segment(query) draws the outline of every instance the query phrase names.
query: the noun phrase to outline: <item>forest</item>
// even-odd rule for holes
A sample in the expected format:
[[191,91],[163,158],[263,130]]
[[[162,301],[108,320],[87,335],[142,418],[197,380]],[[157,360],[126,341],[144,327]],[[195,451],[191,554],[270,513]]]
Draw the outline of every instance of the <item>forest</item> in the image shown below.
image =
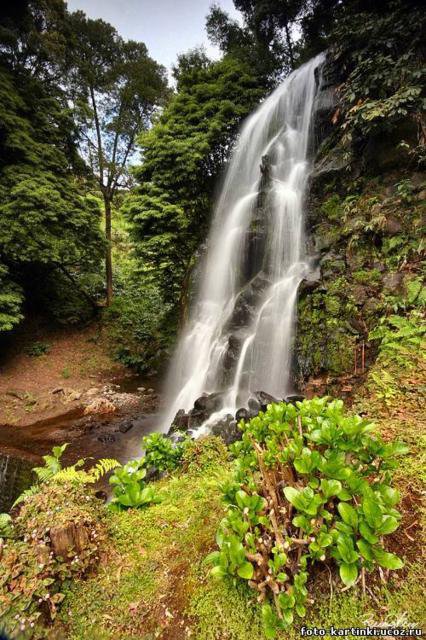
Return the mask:
[[171,70],[153,58],[145,42],[126,39],[112,23],[71,9],[64,0],[16,0],[0,7],[0,640],[258,640],[340,635],[421,636],[425,629],[426,425],[425,414],[425,254],[426,146],[424,41],[425,11],[420,0],[233,0],[233,13],[213,2],[205,17],[204,33],[209,44],[177,53]]

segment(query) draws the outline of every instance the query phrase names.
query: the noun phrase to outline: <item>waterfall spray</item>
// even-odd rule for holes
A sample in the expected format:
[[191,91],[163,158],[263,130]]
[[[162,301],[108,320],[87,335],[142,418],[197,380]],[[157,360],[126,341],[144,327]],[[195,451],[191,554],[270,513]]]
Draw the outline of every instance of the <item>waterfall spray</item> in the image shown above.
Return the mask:
[[291,74],[259,107],[244,123],[228,167],[222,190],[215,210],[202,270],[199,291],[188,322],[180,338],[168,377],[167,388],[168,410],[163,422],[164,429],[170,426],[178,409],[188,411],[203,393],[221,392],[220,408],[210,418],[209,423],[245,404],[253,391],[262,390],[281,398],[290,390],[291,361],[298,287],[310,267],[305,248],[303,209],[310,169],[309,147],[317,89],[316,70],[321,67],[324,58],[321,54]]

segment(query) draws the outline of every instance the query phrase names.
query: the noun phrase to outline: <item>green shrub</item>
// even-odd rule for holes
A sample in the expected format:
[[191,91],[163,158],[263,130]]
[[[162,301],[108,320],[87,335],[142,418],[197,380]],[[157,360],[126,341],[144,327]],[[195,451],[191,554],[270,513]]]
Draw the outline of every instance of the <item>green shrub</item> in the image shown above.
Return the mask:
[[406,453],[407,449],[402,443],[384,444],[380,437],[372,435],[373,425],[360,416],[345,416],[342,401],[316,398],[293,404],[274,404],[247,423],[242,422],[243,439],[230,447],[236,457],[234,480],[223,487],[224,497],[228,510],[217,531],[218,549],[207,558],[213,565],[212,574],[221,578],[226,576],[249,581],[249,585],[259,591],[266,637],[274,638],[277,630],[291,626],[295,615],[303,618],[308,593],[307,586],[308,575],[314,564],[335,561],[342,581],[348,588],[356,583],[359,575],[365,586],[365,573],[379,566],[389,570],[402,568],[402,561],[383,547],[382,537],[392,533],[399,525],[400,515],[395,506],[399,500],[399,493],[391,485],[391,472],[396,466],[396,456]]
[[46,354],[50,352],[50,345],[41,341],[37,341],[25,348],[25,352],[28,356],[33,357],[39,357]]
[[180,464],[186,447],[189,441],[188,438],[175,444],[168,438],[159,433],[153,433],[143,438],[142,442],[145,452],[144,464],[146,468],[154,467],[159,471],[171,471],[177,468]]
[[111,508],[115,510],[146,507],[150,504],[160,502],[161,498],[153,486],[147,486],[144,480],[146,473],[144,466],[144,458],[130,461],[122,467],[116,469],[114,474],[110,477],[109,481],[113,488],[113,499],[111,503]]
[[133,368],[142,373],[158,365],[164,357],[169,343],[169,338],[165,327],[170,306],[165,304],[158,289],[151,285],[144,286],[142,282],[135,281],[131,279],[123,284],[123,288],[119,292],[111,305],[105,312],[105,318],[109,339],[114,357],[125,365]]
[[414,310],[407,316],[392,315],[382,318],[378,326],[369,333],[369,340],[379,340],[379,344],[380,360],[382,364],[397,364],[409,368],[413,368],[412,351],[418,352],[424,347],[424,343],[426,332],[426,324],[420,311]]

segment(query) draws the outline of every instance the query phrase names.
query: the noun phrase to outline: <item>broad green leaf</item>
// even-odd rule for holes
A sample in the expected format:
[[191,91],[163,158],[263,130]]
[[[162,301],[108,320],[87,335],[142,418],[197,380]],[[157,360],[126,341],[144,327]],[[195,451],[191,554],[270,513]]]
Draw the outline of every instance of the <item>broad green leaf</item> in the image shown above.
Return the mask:
[[349,504],[345,502],[340,502],[337,507],[340,514],[344,522],[354,529],[356,529],[358,525],[358,516],[356,511],[354,507]]
[[253,577],[254,569],[253,565],[249,562],[244,562],[243,564],[239,566],[237,572],[240,577],[244,579],[249,580]]
[[383,522],[382,522],[381,526],[377,530],[380,535],[387,535],[393,532],[398,528],[399,524],[396,518],[392,516],[384,516]]
[[220,579],[225,577],[226,575],[226,571],[220,566],[216,566],[212,568],[210,574],[215,578],[216,578]]
[[358,568],[356,563],[352,563],[350,564],[346,563],[342,563],[339,567],[339,572],[341,579],[346,586],[352,586],[355,582],[358,576]]
[[402,560],[396,555],[392,553],[387,552],[380,548],[373,548],[374,557],[379,565],[384,568],[389,569],[396,570],[402,568],[404,564]]
[[359,530],[362,536],[371,544],[375,544],[378,542],[379,538],[375,535],[371,529],[365,522],[361,522],[359,526]]
[[368,525],[374,530],[380,526],[382,522],[382,515],[380,507],[377,502],[374,498],[364,497],[362,504],[362,509],[365,515]]
[[356,544],[360,552],[363,557],[364,558],[368,560],[374,560],[374,558],[371,545],[363,539],[359,539]]

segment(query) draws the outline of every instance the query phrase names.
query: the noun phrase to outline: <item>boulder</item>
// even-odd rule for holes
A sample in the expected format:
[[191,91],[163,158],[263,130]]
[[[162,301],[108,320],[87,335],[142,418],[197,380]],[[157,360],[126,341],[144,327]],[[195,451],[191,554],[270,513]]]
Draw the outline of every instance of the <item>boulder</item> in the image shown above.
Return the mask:
[[127,433],[133,426],[133,422],[129,420],[121,423],[120,423],[119,427],[119,431],[122,433]]
[[199,427],[208,419],[209,415],[207,412],[198,410],[194,408],[189,411],[188,416],[188,429],[195,429]]
[[194,402],[194,408],[198,411],[205,411],[203,412],[213,413],[221,408],[223,401],[223,394],[220,392],[215,392],[217,393],[204,394],[200,397]]
[[244,408],[239,408],[241,409],[238,409],[235,415],[235,419],[238,423],[241,420],[248,420],[250,419],[250,415],[248,409]]
[[254,391],[254,396],[258,401],[261,407],[262,411],[266,411],[267,405],[274,403],[278,403],[280,401],[279,400],[270,394],[266,392],[262,391],[256,391],[255,393]]
[[177,431],[187,431],[189,426],[189,415],[181,408],[177,413],[172,423],[168,432],[169,436]]
[[250,417],[253,417],[257,415],[261,409],[261,406],[259,401],[254,397],[250,397],[248,401],[248,408]]
[[242,438],[242,432],[238,428],[236,420],[233,419],[232,415],[228,414],[223,420],[215,424],[212,428],[212,435],[218,436],[222,438],[224,442],[228,445],[233,443]]

